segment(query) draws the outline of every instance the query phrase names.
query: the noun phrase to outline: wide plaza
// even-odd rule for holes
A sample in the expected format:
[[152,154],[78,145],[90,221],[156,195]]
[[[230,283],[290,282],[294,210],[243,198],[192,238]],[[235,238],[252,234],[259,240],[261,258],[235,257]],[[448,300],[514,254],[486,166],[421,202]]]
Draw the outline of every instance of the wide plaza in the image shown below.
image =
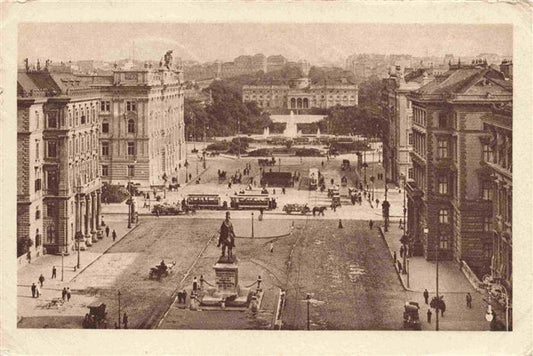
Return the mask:
[[[326,192],[304,190],[297,184],[282,194],[281,188],[268,188],[270,196],[276,199],[278,208],[265,212],[263,221],[258,220],[259,211],[230,210],[237,237],[235,251],[239,266],[239,284],[255,288],[259,275],[264,293],[259,311],[198,311],[176,304],[176,293],[185,289],[190,296],[193,278],[203,276],[207,285],[216,283],[213,268],[221,249],[216,247],[219,227],[224,217],[224,210],[201,210],[189,215],[156,217],[146,206],[144,198],[137,197],[139,220],[131,229],[127,228],[127,204],[103,205],[104,222],[120,236],[115,243],[107,236],[87,250],[80,252],[81,270],[72,270],[77,257],[75,253],[65,257],[66,278],[50,280],[51,264],[61,269],[61,256],[45,256],[35,264],[21,268],[18,273],[19,327],[79,328],[90,303],[106,303],[110,328],[118,320],[120,291],[120,312],[128,314],[129,328],[195,329],[273,329],[277,316],[281,319],[283,329],[306,329],[308,309],[310,329],[393,330],[402,328],[403,305],[407,301],[419,301],[423,329],[434,329],[434,316],[431,324],[425,321],[428,306],[424,304],[421,291],[405,288],[398,277],[391,254],[392,247],[377,228],[383,225],[381,207],[376,206],[376,199],[385,200],[383,182],[377,182],[374,188],[374,201],[365,200],[353,206],[348,197],[348,187],[353,187],[358,178],[355,154],[333,158],[277,157],[277,165],[265,168],[275,171],[298,172],[304,177],[311,167],[319,168],[329,186],[332,179],[337,185],[345,175],[349,183],[340,189],[342,206],[333,211],[329,207],[324,216],[285,214],[283,205],[297,203],[313,206],[329,206],[331,201]],[[177,191],[156,192],[166,203],[173,204],[194,193],[215,194],[228,197],[247,187],[251,177],[259,181],[259,167],[257,158],[224,156],[208,157],[205,164],[195,155],[190,155],[188,169],[193,179],[186,184],[184,175]],[[489,326],[483,320],[485,306],[479,295],[473,309],[465,309],[464,294],[474,291],[467,283],[444,291],[449,310],[441,320],[441,330],[484,330]],[[397,225],[403,211],[403,190],[389,185],[387,199],[391,204],[391,224]],[[162,260],[177,263],[171,275],[158,281],[147,278],[149,270]],[[249,163],[252,172],[243,178],[243,184],[228,186],[227,181],[218,181],[218,170],[225,170],[229,176],[245,168]],[[50,300],[61,296],[61,291],[66,285],[72,292],[71,300],[58,308],[47,308]],[[30,285],[42,273],[46,279],[40,298],[31,298]],[[378,155],[367,154],[369,178],[374,164],[379,166]],[[286,293],[285,303],[280,315],[276,315],[280,290]],[[340,171],[342,159],[351,159],[351,171]],[[374,229],[369,229],[369,219],[375,222]],[[435,285],[427,285],[428,290],[433,290]]]

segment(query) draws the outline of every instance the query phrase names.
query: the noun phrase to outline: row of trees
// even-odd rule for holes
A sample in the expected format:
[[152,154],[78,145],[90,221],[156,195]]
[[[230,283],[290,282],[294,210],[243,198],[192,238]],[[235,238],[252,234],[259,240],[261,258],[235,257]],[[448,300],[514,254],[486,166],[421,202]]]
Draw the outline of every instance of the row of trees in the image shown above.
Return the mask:
[[224,81],[214,81],[206,91],[211,91],[212,101],[206,105],[194,100],[185,100],[185,123],[187,130],[186,134],[188,139],[192,137],[197,140],[203,139],[204,134],[209,137],[214,136],[227,136],[234,135],[238,132],[246,134],[257,134],[262,133],[264,128],[270,126],[272,123],[268,115],[262,113],[254,102],[243,103],[239,92]]
[[[239,132],[243,134],[261,134],[265,128],[269,127],[271,133],[282,133],[285,125],[273,123],[268,114],[263,112],[254,102],[243,103],[241,91],[243,82],[250,82],[254,78],[264,79],[265,74],[261,72],[256,75],[243,76],[214,82],[204,91],[211,92],[212,100],[206,105],[194,100],[185,100],[185,119],[187,139],[203,140],[204,136],[231,136]],[[338,106],[328,109],[311,108],[308,114],[319,114],[327,116],[324,120],[301,128],[304,133],[315,133],[318,127],[322,133],[338,135],[353,134],[372,136],[381,136],[383,128],[382,123],[379,119],[379,104],[381,84],[379,78],[375,77],[360,84],[360,92],[359,107],[344,107]],[[345,74],[341,69],[328,71],[314,67],[310,70],[315,78],[337,77]],[[278,79],[285,79],[295,75],[296,68],[289,67],[276,72],[267,74]]]

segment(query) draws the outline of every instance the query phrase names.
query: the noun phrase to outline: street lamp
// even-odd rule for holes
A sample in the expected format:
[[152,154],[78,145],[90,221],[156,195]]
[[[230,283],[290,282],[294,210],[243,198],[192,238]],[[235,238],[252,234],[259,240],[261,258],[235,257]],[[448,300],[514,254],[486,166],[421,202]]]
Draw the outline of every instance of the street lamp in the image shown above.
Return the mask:
[[121,293],[119,289],[117,296],[118,294],[118,329],[122,328],[121,327]]
[[[439,306],[440,306],[439,285],[439,270],[438,249],[438,243],[439,242],[435,243],[436,261],[436,290],[437,306]],[[437,307],[436,310],[436,331],[439,331],[439,308]],[[427,236],[430,230],[426,227],[425,226],[423,231],[426,237],[426,242],[427,240]]]
[[253,239],[254,237],[254,212],[251,212],[251,235]]
[[308,292],[306,296],[307,308],[307,330],[310,330],[310,304],[311,296]]

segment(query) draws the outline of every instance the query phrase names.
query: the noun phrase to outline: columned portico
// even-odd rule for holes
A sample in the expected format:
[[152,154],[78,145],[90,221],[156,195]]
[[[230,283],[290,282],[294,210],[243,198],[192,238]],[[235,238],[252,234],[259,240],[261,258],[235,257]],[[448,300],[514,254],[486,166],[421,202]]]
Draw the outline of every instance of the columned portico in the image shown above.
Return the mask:
[[96,226],[97,238],[101,239],[103,236],[101,225],[100,217],[101,215],[101,191],[97,189],[96,194]]

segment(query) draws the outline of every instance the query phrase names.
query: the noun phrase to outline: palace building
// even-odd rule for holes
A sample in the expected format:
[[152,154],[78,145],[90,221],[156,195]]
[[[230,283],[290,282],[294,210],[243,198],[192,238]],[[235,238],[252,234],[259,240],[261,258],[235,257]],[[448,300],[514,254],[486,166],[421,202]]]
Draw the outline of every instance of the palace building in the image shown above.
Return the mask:
[[512,83],[502,72],[490,67],[484,61],[476,61],[469,65],[452,65],[446,73],[436,76],[435,80],[408,94],[407,99],[411,101],[413,113],[413,149],[411,153],[413,168],[413,181],[407,182],[408,210],[408,229],[411,248],[415,255],[423,255],[430,260],[440,259],[464,262],[479,276],[489,272],[493,245],[491,187],[485,173],[481,141],[487,135],[482,119],[492,113],[493,106],[512,103]]
[[258,106],[264,109],[273,108],[281,108],[294,110],[316,108],[321,108],[326,109],[337,105],[344,106],[358,106],[358,86],[344,82],[334,83],[312,84],[308,77],[290,79],[288,85],[245,85],[242,89],[243,102],[256,102]]
[[123,70],[115,68],[112,75],[76,75],[70,70],[53,71],[48,60],[42,69],[38,61],[36,68],[30,68],[26,59],[26,68],[18,72],[17,123],[18,163],[17,206],[17,234],[19,262],[23,262],[27,256],[37,257],[46,253],[68,253],[79,245],[81,250],[97,241],[100,231],[101,183],[126,185],[131,182],[143,189],[166,185],[185,166],[185,145],[183,107],[184,95],[182,87],[183,80],[181,68],[172,65],[171,52],[167,52],[157,69],[146,63],[144,68]]
[[101,129],[100,142],[100,158],[102,181],[114,184],[125,184],[132,182],[142,187],[161,186],[168,182],[172,176],[177,176],[178,170],[182,168],[185,161],[184,91],[182,87],[183,81],[181,68],[175,68],[168,63],[155,69],[146,64],[144,69],[115,70],[112,76],[98,78],[99,82],[95,84],[101,94],[100,108],[99,112]]
[[91,87],[71,73],[53,74],[39,68],[35,71],[18,72],[17,125],[17,178],[17,236],[19,261],[24,259],[23,255],[29,252],[34,257],[47,253],[68,252],[75,248],[75,238],[79,239],[81,245],[91,245],[97,238],[100,228],[100,190],[101,184],[98,163],[99,112],[100,94],[97,89]]

